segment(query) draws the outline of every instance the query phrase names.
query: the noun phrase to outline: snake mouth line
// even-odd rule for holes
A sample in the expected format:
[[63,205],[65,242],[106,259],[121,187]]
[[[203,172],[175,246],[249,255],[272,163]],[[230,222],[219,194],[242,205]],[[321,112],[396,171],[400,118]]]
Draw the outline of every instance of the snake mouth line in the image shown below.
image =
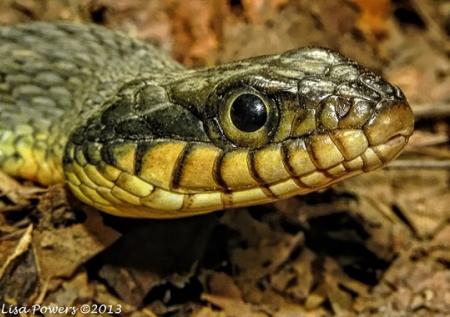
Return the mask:
[[[326,169],[320,168],[316,164],[316,169],[306,174],[300,175],[293,175],[292,173],[290,178],[274,183],[268,184],[264,184],[264,187],[269,189],[272,194],[267,197],[273,196],[275,199],[286,198],[298,194],[304,194],[327,187],[342,180],[359,174],[377,169],[381,167],[397,157],[408,142],[409,135],[398,134],[390,138],[387,142],[377,145],[369,145],[363,150],[361,154],[351,159],[346,159],[341,162]],[[292,190],[286,190],[290,182],[294,182],[296,186],[292,186]],[[285,162],[286,166],[292,170],[289,166],[289,162]]]
[[[279,159],[288,173],[286,178],[274,182],[256,183],[251,187],[230,190],[186,191],[165,189],[148,182],[137,176],[104,164],[97,166],[89,164],[83,166],[75,161],[70,166],[66,166],[66,176],[68,185],[80,200],[99,209],[119,216],[138,217],[167,218],[184,217],[226,208],[239,207],[265,203],[299,194],[305,194],[328,186],[349,177],[379,168],[397,156],[406,144],[409,137],[399,134],[391,137],[387,142],[373,146],[367,143],[366,147],[358,149],[359,154],[349,158],[347,149],[339,149],[340,156],[348,158],[324,168],[325,162],[322,158],[328,154],[326,147],[322,149],[324,156],[314,157],[314,144],[305,151],[313,163],[310,170],[304,173],[297,173],[298,169],[295,159],[302,159],[294,152],[287,156],[281,155]],[[253,165],[259,175],[258,179],[264,178],[264,171],[258,169],[258,165]],[[293,145],[286,143],[287,151]]]

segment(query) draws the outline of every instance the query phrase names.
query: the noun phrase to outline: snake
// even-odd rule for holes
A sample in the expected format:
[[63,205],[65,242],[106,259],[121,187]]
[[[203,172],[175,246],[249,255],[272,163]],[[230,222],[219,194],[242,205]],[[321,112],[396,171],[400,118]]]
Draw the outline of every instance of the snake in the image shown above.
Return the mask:
[[414,130],[414,116],[406,98],[398,87],[389,83],[376,73],[332,50],[318,47],[304,47],[277,54],[253,57],[210,67],[188,69],[151,44],[101,26],[63,22],[31,22],[12,26],[0,26],[0,170],[10,176],[43,185],[65,184],[78,200],[101,211],[117,216],[143,218],[174,218],[192,216],[225,209],[263,204],[320,190],[347,178],[379,168],[397,157],[406,145]]

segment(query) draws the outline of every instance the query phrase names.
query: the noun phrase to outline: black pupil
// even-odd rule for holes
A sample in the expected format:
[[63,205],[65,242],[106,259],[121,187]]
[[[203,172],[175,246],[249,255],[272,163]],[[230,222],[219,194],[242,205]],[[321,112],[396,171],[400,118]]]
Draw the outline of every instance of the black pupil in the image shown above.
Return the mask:
[[246,132],[252,132],[257,130],[261,128],[266,123],[267,117],[267,111],[265,106],[262,100],[257,95],[251,94],[242,94],[235,99],[231,107],[230,113],[231,119],[234,125],[240,130]]

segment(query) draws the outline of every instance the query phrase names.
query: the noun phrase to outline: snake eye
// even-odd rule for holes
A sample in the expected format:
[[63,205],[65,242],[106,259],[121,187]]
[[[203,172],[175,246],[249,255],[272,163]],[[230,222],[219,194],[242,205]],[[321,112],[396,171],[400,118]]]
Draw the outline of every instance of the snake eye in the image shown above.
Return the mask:
[[252,132],[256,131],[265,125],[267,118],[267,109],[262,99],[257,95],[248,93],[244,93],[236,97],[232,103],[230,109],[230,116],[231,120],[235,127],[242,131],[247,132]]
[[264,95],[255,89],[249,88],[231,91],[226,94],[219,108],[219,121],[223,132],[227,139],[231,141],[236,145],[244,147],[256,148],[268,143],[278,123],[278,109],[274,101],[270,98]]

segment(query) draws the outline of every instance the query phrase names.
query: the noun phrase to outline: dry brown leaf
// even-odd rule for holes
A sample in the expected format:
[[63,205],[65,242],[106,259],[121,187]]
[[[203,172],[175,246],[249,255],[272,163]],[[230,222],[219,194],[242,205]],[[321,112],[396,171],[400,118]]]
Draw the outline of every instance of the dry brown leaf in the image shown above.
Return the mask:
[[12,253],[6,258],[5,262],[1,263],[0,270],[0,280],[3,276],[8,266],[16,259],[27,251],[30,247],[32,240],[33,226],[29,225],[21,237]]
[[164,282],[164,279],[156,273],[150,271],[138,270],[131,268],[119,268],[108,265],[104,265],[99,272],[100,277],[106,281],[110,287],[112,287],[121,299],[132,305],[139,306],[141,305],[145,297],[152,288]]
[[12,253],[7,257],[5,262],[0,265],[0,302],[4,302],[15,305],[25,305],[29,303],[31,298],[36,294],[38,279],[38,273],[39,269],[36,260],[35,253],[32,247],[33,226],[29,225],[27,229],[23,233]]
[[40,269],[40,277],[41,281],[50,281],[55,278],[56,285],[59,285],[58,278],[64,277],[68,278],[83,264],[89,259],[100,252],[116,240],[120,236],[114,230],[103,225],[100,215],[95,210],[88,213],[88,220],[83,224],[76,224],[66,228],[51,229],[40,232],[35,232],[33,239],[33,245],[36,251]]
[[[176,58],[188,65],[202,64],[211,65],[216,61],[216,56],[222,31],[223,18],[227,11],[227,7],[224,1],[218,0],[213,1],[199,0],[190,1],[164,0],[171,13],[170,17],[172,24],[172,32],[175,43],[173,52]],[[191,18],[195,16],[195,20]]]
[[237,213],[230,213],[224,219],[225,222],[239,231],[244,235],[244,240],[248,244],[249,248],[236,248],[231,251],[231,262],[238,268],[240,276],[244,278],[247,276],[254,280],[261,278],[269,274],[275,270],[288,259],[293,250],[303,243],[303,235],[300,231],[297,235],[292,235],[282,232],[273,231],[268,225],[257,221],[253,218],[249,216],[247,212],[239,212]]
[[361,9],[360,17],[357,22],[357,25],[359,28],[366,36],[370,40],[375,40],[386,35],[388,31],[388,27],[387,23],[386,23],[391,12],[391,0],[379,0],[375,1],[369,0],[351,0]]
[[8,211],[19,210],[26,206],[30,204],[30,200],[39,196],[37,195],[46,191],[46,189],[34,186],[25,186],[23,185],[0,170],[0,198],[5,195],[14,205],[3,205],[0,200],[0,213]]
[[267,315],[261,312],[258,312],[257,309],[246,303],[241,299],[237,299],[216,295],[204,293],[201,297],[202,299],[207,301],[214,305],[219,307],[225,312],[226,316],[233,317],[266,317]]
[[213,310],[212,308],[208,307],[202,307],[202,308],[196,311],[192,314],[192,317],[227,317],[227,315],[225,312],[221,311]]
[[136,307],[119,299],[114,295],[110,291],[105,285],[99,283],[94,285],[95,291],[94,295],[91,301],[100,304],[110,305],[114,308],[120,307],[122,313],[121,315],[137,317],[156,317],[156,315],[151,309],[147,307],[139,309]]
[[89,284],[88,277],[86,272],[80,272],[76,274],[75,273],[74,277],[67,281],[63,282],[59,288],[54,292],[50,294],[45,299],[44,303],[38,302],[37,303],[43,306],[48,306],[54,304],[64,307],[72,307],[84,302],[94,296],[94,286]]
[[303,249],[298,257],[289,262],[278,271],[270,276],[270,282],[274,289],[281,293],[300,301],[305,300],[309,295],[315,281],[313,271],[314,260],[316,260],[314,253],[307,249]]
[[263,23],[263,21],[276,15],[279,9],[284,6],[290,1],[287,0],[241,0],[244,15],[252,22],[250,23],[259,24]]
[[[370,295],[358,298],[355,304],[355,309],[361,314],[368,314],[370,311],[370,316],[378,316],[381,314],[389,314],[394,315],[413,311],[419,316],[446,316],[450,311],[450,272],[441,264],[435,262],[426,254],[422,254],[421,249],[413,249],[403,253],[398,257],[385,274],[382,281],[376,286]],[[418,250],[418,254],[414,253]]]
[[218,295],[231,298],[237,299],[241,299],[242,295],[239,289],[231,277],[225,273],[221,272],[217,272],[212,274],[209,281],[209,287],[212,294]]

